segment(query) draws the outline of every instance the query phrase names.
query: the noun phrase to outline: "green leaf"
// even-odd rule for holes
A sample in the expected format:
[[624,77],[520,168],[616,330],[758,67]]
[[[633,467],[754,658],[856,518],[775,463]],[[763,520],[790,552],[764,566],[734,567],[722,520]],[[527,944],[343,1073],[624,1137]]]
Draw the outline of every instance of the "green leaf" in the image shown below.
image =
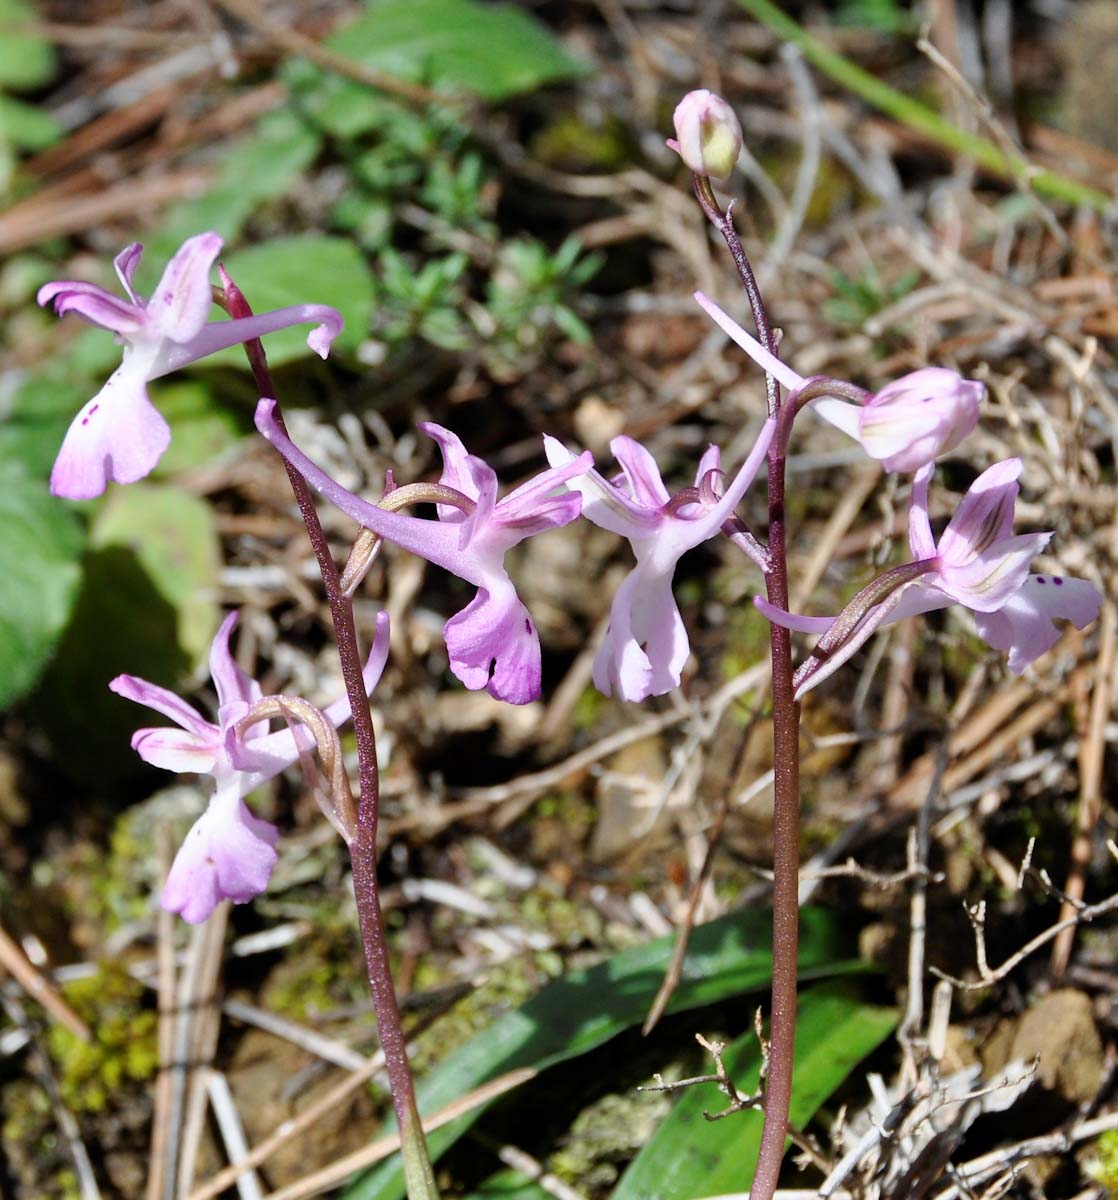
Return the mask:
[[153,478],[163,479],[193,468],[213,463],[236,444],[252,427],[246,410],[244,423],[239,422],[236,414],[216,399],[208,385],[200,380],[193,379],[175,383],[149,386],[149,391],[158,409],[167,418],[172,430],[172,442],[153,472]]
[[57,142],[63,134],[61,128],[50,114],[31,104],[0,93],[0,139],[20,149],[31,151],[43,150]]
[[0,88],[19,90],[34,88],[49,82],[54,72],[55,62],[52,47],[46,39],[33,33],[19,33],[10,31],[37,20],[35,9],[25,0],[0,0]]
[[528,13],[507,4],[478,3],[474,0],[374,0],[368,11],[353,24],[334,33],[327,42],[330,48],[373,68],[448,91],[465,91],[494,102],[553,82],[586,74],[589,66],[567,52],[546,27]]
[[[703,1112],[718,1113],[729,1101],[715,1083],[688,1088],[622,1176],[610,1200],[644,1200],[653,1195],[685,1200],[749,1189],[760,1143],[763,1115],[755,1109],[707,1122]],[[866,1004],[846,982],[830,982],[807,990],[800,998],[790,1120],[801,1128],[866,1055],[878,1046],[897,1024],[894,1010]],[[757,1089],[761,1059],[756,1036],[752,1031],[734,1041],[724,1052],[723,1063],[738,1088],[749,1093]]]
[[228,148],[217,184],[204,195],[175,206],[165,217],[154,235],[145,239],[145,254],[138,281],[141,291],[149,292],[169,259],[187,238],[211,229],[232,243],[259,207],[281,200],[295,181],[304,173],[318,153],[322,139],[295,112],[281,111],[262,118],[253,134]]
[[220,615],[215,599],[220,558],[220,547],[211,507],[199,498],[174,486],[139,483],[112,490],[93,521],[90,532],[91,547],[97,551],[119,546],[131,550],[150,578],[156,590],[176,614],[178,642],[195,662],[207,652]]
[[[531,1067],[539,1070],[589,1052],[644,1019],[669,963],[675,939],[674,934],[622,952],[589,969],[574,972],[550,984],[519,1009],[504,1016],[446,1058],[420,1085],[417,1092],[421,1113],[430,1114],[484,1082],[514,1068]],[[771,977],[771,913],[754,909],[699,926],[693,932],[677,989],[667,1011],[677,1012],[709,1004],[764,986]],[[802,978],[865,968],[847,957],[841,921],[827,911],[810,907],[801,913],[800,970]],[[344,1194],[345,1200],[400,1200],[405,1192],[398,1157],[354,1181]],[[434,1132],[428,1140],[434,1159],[461,1137],[480,1115],[480,1108]]]
[[81,575],[79,563],[83,540],[81,528],[73,513],[17,462],[0,462],[0,527],[5,531],[0,539],[0,708],[5,708],[32,688],[39,678],[65,628],[78,593]]
[[[275,239],[226,256],[224,262],[230,275],[257,313],[294,304],[319,303],[331,305],[341,311],[346,324],[334,347],[353,351],[368,334],[373,295],[373,278],[363,255],[348,239],[314,234]],[[270,363],[274,366],[311,354],[305,340],[312,326],[302,325],[266,336],[264,343]],[[212,357],[209,361],[245,364],[244,352],[238,346]]]

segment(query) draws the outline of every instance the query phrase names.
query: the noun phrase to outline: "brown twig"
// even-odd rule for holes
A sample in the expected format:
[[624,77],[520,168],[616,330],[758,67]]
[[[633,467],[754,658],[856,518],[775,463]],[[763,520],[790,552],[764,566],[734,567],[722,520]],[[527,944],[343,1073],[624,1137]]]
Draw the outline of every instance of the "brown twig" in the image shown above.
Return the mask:
[[91,1031],[84,1021],[78,1016],[55,988],[29,961],[18,943],[0,925],[0,973],[7,971],[29,997],[40,1005],[54,1019],[82,1041],[87,1043],[91,1041]]

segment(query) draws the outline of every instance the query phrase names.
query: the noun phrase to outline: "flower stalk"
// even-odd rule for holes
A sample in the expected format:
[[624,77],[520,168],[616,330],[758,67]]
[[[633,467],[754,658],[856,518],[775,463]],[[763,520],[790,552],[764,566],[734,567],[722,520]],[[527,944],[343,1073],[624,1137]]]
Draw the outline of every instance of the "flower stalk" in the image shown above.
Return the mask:
[[[367,975],[401,1140],[401,1152],[409,1200],[438,1200],[438,1191],[420,1119],[391,969],[377,874],[377,834],[379,815],[379,776],[374,725],[365,693],[351,597],[346,593],[317,512],[311,488],[297,471],[284,459],[285,468],[321,574],[330,611],[343,678],[350,701],[359,762],[359,797],[353,839],[348,843],[361,938],[366,957]],[[260,396],[273,397],[277,394],[259,339],[245,341],[246,352]],[[233,319],[252,316],[252,310],[240,290],[222,269],[223,290],[219,301]],[[274,409],[274,420],[286,432],[278,401]]]

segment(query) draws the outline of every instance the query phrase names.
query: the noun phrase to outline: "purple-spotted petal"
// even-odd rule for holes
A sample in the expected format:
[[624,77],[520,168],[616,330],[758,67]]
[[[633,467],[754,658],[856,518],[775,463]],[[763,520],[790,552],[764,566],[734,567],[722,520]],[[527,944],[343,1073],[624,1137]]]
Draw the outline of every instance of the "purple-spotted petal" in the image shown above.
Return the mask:
[[974,614],[980,634],[992,647],[1009,653],[1008,664],[1012,673],[1021,674],[1029,664],[1056,644],[1061,634],[1053,619],[1069,620],[1081,630],[1097,618],[1101,605],[1101,595],[1088,581],[1058,576],[1032,575],[1027,578],[1020,590],[995,612]]
[[452,672],[468,689],[477,690],[485,687],[496,699],[515,704],[529,703],[540,695],[542,676],[541,653],[538,635],[525,606],[520,602],[510,582],[505,581],[503,586],[481,587],[470,604],[447,622],[444,631]]
[[53,302],[55,313],[60,316],[73,312],[89,322],[125,338],[133,336],[144,327],[146,320],[143,310],[133,303],[123,300],[97,285],[78,281],[57,281],[43,285],[37,295],[37,302],[41,307]]
[[142,370],[126,361],[110,378],[99,393],[83,407],[71,424],[52,470],[51,491],[56,495],[72,499],[87,499],[103,494],[108,481],[132,483],[146,476],[154,468],[170,442],[170,428],[148,399]]
[[121,284],[132,303],[136,304],[140,303],[132,284],[133,277],[141,259],[143,247],[141,243],[135,242],[125,247],[114,259],[114,267]]
[[242,904],[264,891],[277,859],[275,847],[279,831],[271,824],[255,817],[241,800],[233,796],[218,794],[189,832],[174,861],[160,901],[164,909],[178,913],[189,923],[196,924],[208,918],[218,903],[225,899]]
[[186,343],[196,337],[205,326],[213,305],[210,274],[223,245],[222,237],[210,232],[194,236],[183,244],[168,264],[161,279],[147,305],[148,318],[161,335],[176,343]]

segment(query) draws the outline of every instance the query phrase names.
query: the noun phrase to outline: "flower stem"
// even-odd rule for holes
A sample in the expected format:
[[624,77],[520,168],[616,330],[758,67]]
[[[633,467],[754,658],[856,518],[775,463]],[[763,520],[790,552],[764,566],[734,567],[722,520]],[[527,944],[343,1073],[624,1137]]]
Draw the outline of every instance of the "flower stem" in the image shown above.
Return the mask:
[[[771,623],[770,630],[774,766],[773,934],[769,1069],[765,1085],[763,1136],[750,1193],[751,1200],[772,1200],[777,1186],[789,1121],[796,1024],[799,899],[799,704],[795,701],[790,631]],[[787,435],[795,410],[783,413],[778,381],[769,374],[765,377],[769,414],[778,418],[778,429],[769,450],[768,483],[769,525],[765,582],[769,602],[786,610],[789,597],[785,516],[785,487]],[[722,213],[707,178],[695,176],[695,190],[704,211],[724,239],[731,254],[750,305],[759,341],[770,354],[777,355],[776,341],[751,265],[734,227],[730,210]]]
[[[407,1193],[411,1200],[438,1200],[437,1185],[422,1129],[391,970],[377,878],[377,830],[379,815],[379,776],[374,728],[362,677],[362,665],[350,597],[346,596],[308,484],[285,459],[284,465],[322,576],[333,625],[340,663],[351,708],[359,762],[359,799],[355,835],[349,848],[359,926],[366,959],[367,975],[399,1130]],[[276,399],[276,392],[260,340],[245,342],[245,351],[261,396]],[[253,315],[240,289],[222,272],[224,291],[222,304],[233,318]],[[275,421],[287,433],[277,398]]]

